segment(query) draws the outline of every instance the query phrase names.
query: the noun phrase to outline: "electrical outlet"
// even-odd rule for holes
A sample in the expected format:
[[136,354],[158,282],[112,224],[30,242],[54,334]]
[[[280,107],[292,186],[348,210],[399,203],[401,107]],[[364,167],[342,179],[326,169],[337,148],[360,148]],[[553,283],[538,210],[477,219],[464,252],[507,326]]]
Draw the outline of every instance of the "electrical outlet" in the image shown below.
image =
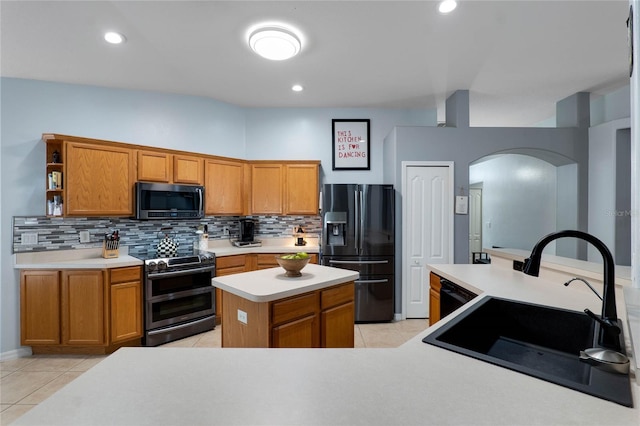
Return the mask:
[[238,321],[242,323],[247,324],[247,314],[246,312],[239,309],[238,309],[237,313]]
[[89,243],[90,241],[90,235],[89,231],[80,231],[79,234],[79,239],[80,243]]
[[21,245],[37,245],[38,243],[38,233],[22,233],[21,236]]
[[228,236],[229,234],[229,227],[225,227],[227,226],[223,227],[223,235]]

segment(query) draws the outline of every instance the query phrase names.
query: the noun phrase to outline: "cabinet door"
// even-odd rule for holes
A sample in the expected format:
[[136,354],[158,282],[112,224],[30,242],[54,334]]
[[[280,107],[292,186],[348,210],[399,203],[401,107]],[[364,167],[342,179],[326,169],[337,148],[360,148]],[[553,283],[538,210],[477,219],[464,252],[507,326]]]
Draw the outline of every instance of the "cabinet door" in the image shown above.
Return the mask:
[[285,196],[286,204],[284,214],[314,215],[318,214],[319,191],[318,180],[318,164],[290,164],[286,166],[286,192]]
[[142,181],[162,182],[167,183],[171,181],[171,154],[158,151],[148,151],[138,150],[138,167],[137,180]]
[[60,283],[58,271],[42,270],[22,270],[20,280],[20,292],[21,345],[55,345],[60,343]]
[[279,265],[275,257],[278,254],[275,253],[271,254],[256,254],[256,269],[260,270],[261,269],[267,269],[280,266]]
[[104,345],[106,336],[105,329],[107,318],[105,306],[106,295],[104,281],[103,272],[94,270],[67,270],[62,272],[62,302],[61,306],[62,326],[62,343],[69,345]]
[[203,181],[203,159],[194,156],[178,155],[173,155],[173,183],[194,184],[202,185]]
[[429,325],[433,325],[435,323],[440,320],[440,289],[441,287],[440,278],[437,274],[430,273],[430,279],[429,302]]
[[253,164],[251,168],[251,214],[283,214],[283,193],[284,187],[283,164]]
[[348,303],[332,308],[326,310],[321,312],[321,322],[320,326],[321,332],[321,347],[326,348],[354,348],[354,302],[348,302]]
[[115,343],[142,337],[142,288],[140,281],[112,284],[110,289],[111,307],[111,343]]
[[244,215],[244,201],[245,169],[246,165],[241,162],[218,160],[207,160],[205,164],[206,214],[237,215]]
[[310,315],[272,328],[272,348],[318,348],[317,315]]
[[66,144],[66,197],[63,201],[67,215],[129,216],[133,214],[133,184],[135,180],[133,166],[134,162],[133,151],[125,148],[70,142]]

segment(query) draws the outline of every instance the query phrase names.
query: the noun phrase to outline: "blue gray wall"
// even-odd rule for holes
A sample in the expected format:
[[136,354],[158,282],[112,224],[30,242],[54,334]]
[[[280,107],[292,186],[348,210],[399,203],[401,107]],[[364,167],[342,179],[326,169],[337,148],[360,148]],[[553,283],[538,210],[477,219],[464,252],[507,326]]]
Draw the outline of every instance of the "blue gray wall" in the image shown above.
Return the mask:
[[[1,179],[0,240],[2,272],[0,290],[0,356],[14,356],[19,349],[19,272],[13,269],[11,222],[14,216],[41,216],[44,212],[44,183],[45,145],[40,140],[41,134],[49,132],[246,159],[321,159],[322,181],[334,183],[347,182],[382,183],[382,141],[395,125],[436,126],[436,110],[337,109],[246,109],[207,98],[141,91],[121,90],[20,79],[2,78],[0,82],[1,128],[1,150],[0,173]],[[353,172],[331,171],[331,118],[371,118],[371,146],[372,166],[370,171]]]

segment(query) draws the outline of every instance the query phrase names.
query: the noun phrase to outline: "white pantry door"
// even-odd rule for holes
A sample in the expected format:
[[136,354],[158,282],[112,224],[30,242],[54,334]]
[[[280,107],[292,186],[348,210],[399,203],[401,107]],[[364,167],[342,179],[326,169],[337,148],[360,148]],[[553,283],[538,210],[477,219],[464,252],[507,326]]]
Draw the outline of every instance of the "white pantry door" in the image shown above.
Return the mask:
[[452,263],[453,257],[453,195],[452,175],[452,166],[412,166],[405,168],[405,211],[403,215],[405,219],[403,236],[404,240],[404,256],[403,281],[407,284],[403,287],[406,295],[406,318],[427,318],[429,314],[429,271],[426,267],[427,264]]

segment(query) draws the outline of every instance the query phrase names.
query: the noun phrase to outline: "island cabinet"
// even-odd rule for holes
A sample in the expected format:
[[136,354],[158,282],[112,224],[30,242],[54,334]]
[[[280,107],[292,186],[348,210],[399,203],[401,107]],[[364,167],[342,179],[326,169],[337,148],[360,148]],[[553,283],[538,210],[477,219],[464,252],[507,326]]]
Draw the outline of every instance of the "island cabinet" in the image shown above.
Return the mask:
[[137,150],[137,180],[143,181],[184,184],[203,184],[203,159],[199,157],[195,156],[180,154],[175,154],[162,150]]
[[316,348],[354,347],[354,282],[349,282],[335,286],[269,302],[254,302],[223,290],[222,347]]
[[136,266],[111,270],[92,270],[84,269],[62,270],[21,270],[21,344],[31,346],[34,353],[74,353],[97,354],[109,353],[123,345],[139,345],[142,335],[141,267]]
[[247,212],[246,203],[246,197],[247,191],[245,187],[248,183],[248,168],[247,163],[239,160],[213,159],[207,159],[205,162],[205,213],[213,215],[243,215]]

